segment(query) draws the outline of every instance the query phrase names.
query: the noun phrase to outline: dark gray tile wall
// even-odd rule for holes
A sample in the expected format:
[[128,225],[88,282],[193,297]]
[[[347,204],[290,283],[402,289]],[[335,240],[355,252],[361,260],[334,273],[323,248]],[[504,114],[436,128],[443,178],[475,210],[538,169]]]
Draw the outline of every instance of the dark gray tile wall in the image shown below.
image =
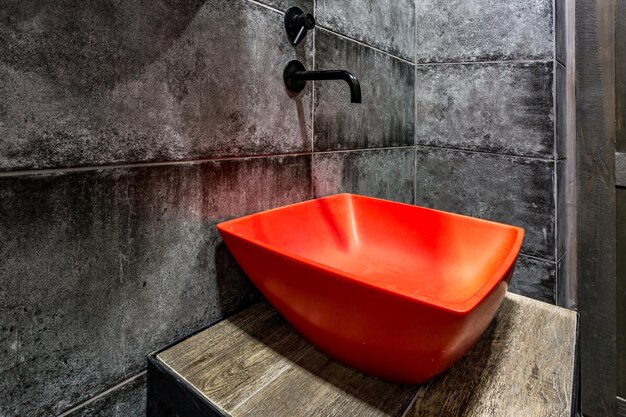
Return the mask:
[[413,203],[413,192],[415,157],[414,148],[410,148],[324,153],[314,154],[312,171],[313,177],[313,194],[317,197],[346,192],[364,195],[407,203]]
[[556,60],[563,65],[567,65],[567,42],[566,37],[567,35],[566,18],[567,13],[566,6],[568,0],[555,0],[555,34],[556,50]]
[[411,0],[354,0],[350,1],[316,0],[316,13],[319,24],[344,35],[383,50],[412,62],[414,62],[415,52],[415,2]]
[[444,65],[419,65],[416,74],[416,144],[507,154],[551,158],[554,152],[553,111],[553,71],[551,62],[533,63],[472,64]]
[[[331,193],[351,192],[457,211],[526,226],[528,234],[512,290],[554,302],[557,205],[553,138],[552,80],[553,17],[543,0],[530,4],[478,1],[473,5],[442,2],[382,1],[331,2],[324,0],[193,0],[185,2],[40,2],[31,0],[6,3],[0,13],[0,259],[0,416],[55,416],[70,410],[73,417],[136,417],[145,413],[145,355],[246,305],[259,297],[214,231],[216,222],[248,213]],[[349,105],[346,84],[328,82],[310,83],[300,97],[290,98],[282,84],[282,67],[295,58],[316,69],[345,68],[358,75],[363,84],[363,105]],[[320,26],[296,49],[287,44],[280,12],[293,5],[315,13]],[[421,63],[493,60],[497,58],[538,62],[441,66]]]
[[564,55],[564,0],[540,0],[529,2],[512,0],[494,1],[425,0],[416,3],[416,162],[416,203],[521,226],[527,231],[518,267],[513,280],[512,291],[553,303],[557,302],[557,263],[566,254],[565,144],[564,123],[565,105],[564,70],[555,62]]
[[522,249],[522,253],[548,259],[554,256],[555,244],[555,235],[554,162],[520,157],[505,156],[428,147],[418,147],[416,162],[416,204],[453,212],[506,223],[523,227],[526,232]]
[[447,1],[437,0],[421,0],[416,3],[417,22],[416,27],[416,62],[449,62],[511,60],[551,60],[554,56],[554,35],[553,0],[524,1],[512,0],[476,0],[472,1],[454,0]]
[[[49,416],[130,417],[145,415],[145,363],[147,354],[240,309],[259,297],[220,239],[214,227],[221,220],[330,193],[348,191],[412,203],[415,160],[414,143],[414,15],[412,2],[369,3],[370,10],[355,17],[363,25],[332,26],[351,14],[351,4],[317,4],[319,21],[335,31],[319,30],[295,49],[286,42],[281,11],[295,4],[313,13],[313,0],[284,1],[210,0],[165,3],[69,1],[52,4],[32,0],[7,3],[0,10],[0,254],[0,417]],[[290,59],[299,59],[308,67],[347,68],[363,80],[364,105],[349,105],[346,85],[310,83],[301,96],[290,98],[283,86],[282,69]],[[314,120],[318,122],[317,150],[380,148],[350,152],[314,152]],[[329,115],[335,112],[348,121],[339,134]],[[401,19],[400,26],[388,26],[389,17]]]
[[286,62],[297,57],[311,67],[311,37],[303,48],[294,49],[284,40],[283,15],[246,1],[208,0],[162,3],[131,1],[98,6],[98,2],[41,3],[33,1],[15,2],[0,11],[0,21],[4,22],[0,31],[0,151],[0,171],[152,161],[186,160],[209,157],[301,152],[310,150],[311,115],[310,91],[293,101],[284,90],[281,70]]
[[67,415],[67,417],[99,417],[103,416],[112,417],[118,417],[141,416],[145,415],[146,401],[146,377],[143,373],[117,389],[98,398],[92,402]]
[[363,103],[357,106],[350,104],[349,87],[342,81],[315,83],[315,123],[314,144],[315,150],[330,150],[414,145],[414,97],[415,71],[414,66],[391,56],[351,41],[324,30],[318,30],[316,37],[316,69],[322,70],[344,68],[352,72],[360,79],[363,96]]
[[553,304],[556,304],[556,285],[557,265],[553,262],[521,255],[518,260],[514,274],[511,282],[510,291]]
[[311,198],[311,155],[229,160],[176,165],[0,178],[0,213],[13,221],[0,229],[0,235],[8,236],[9,245],[0,247],[0,256],[6,265],[1,281],[16,282],[21,310],[19,364],[8,371],[18,377],[18,383],[0,392],[0,414],[55,415],[144,369],[147,354],[240,309],[254,299],[257,293],[236,265],[217,234],[214,224],[224,219]]

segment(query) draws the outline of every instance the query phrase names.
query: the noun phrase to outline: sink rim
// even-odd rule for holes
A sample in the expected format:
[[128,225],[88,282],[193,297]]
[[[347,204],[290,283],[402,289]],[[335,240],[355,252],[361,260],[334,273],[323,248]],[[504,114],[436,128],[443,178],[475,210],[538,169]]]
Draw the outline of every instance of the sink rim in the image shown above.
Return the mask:
[[[216,227],[220,233],[225,233],[245,240],[267,250],[329,273],[350,281],[355,284],[364,286],[376,291],[382,292],[414,302],[418,302],[451,312],[464,314],[471,311],[502,281],[507,277],[509,271],[515,264],[520,252],[524,236],[524,229],[516,226],[426,207],[356,194],[350,193],[341,193],[307,200],[278,207],[254,213],[219,223]],[[476,222],[490,224],[511,229],[516,232],[515,240],[509,249],[507,254],[494,272],[485,280],[477,291],[465,300],[459,301],[441,301],[436,298],[422,295],[411,295],[401,291],[395,291],[360,279],[358,275],[275,246],[252,237],[235,232],[231,227],[239,223],[274,212],[280,211],[302,205],[309,204],[314,201],[337,199],[346,197],[350,198],[375,200],[443,214],[447,216],[469,219]]]

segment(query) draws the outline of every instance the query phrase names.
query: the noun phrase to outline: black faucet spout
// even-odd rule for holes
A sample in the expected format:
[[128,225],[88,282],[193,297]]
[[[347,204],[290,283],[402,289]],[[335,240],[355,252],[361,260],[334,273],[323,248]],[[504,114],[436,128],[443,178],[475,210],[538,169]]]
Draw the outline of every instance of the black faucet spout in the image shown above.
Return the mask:
[[351,100],[352,103],[361,103],[361,90],[359,81],[353,74],[345,70],[306,71],[304,65],[299,61],[290,61],[284,69],[284,79],[287,89],[292,92],[298,93],[304,89],[307,81],[320,80],[342,80],[346,81],[350,88]]

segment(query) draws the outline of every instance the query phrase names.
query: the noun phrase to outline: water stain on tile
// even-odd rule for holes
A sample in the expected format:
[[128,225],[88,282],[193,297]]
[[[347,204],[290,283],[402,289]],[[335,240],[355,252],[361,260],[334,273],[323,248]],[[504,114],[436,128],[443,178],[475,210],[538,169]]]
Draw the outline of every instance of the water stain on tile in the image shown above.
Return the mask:
[[548,158],[554,158],[554,143],[553,76],[552,63],[501,63],[497,64],[433,65],[418,66],[416,78],[416,144],[507,154]]
[[[20,321],[20,360],[17,366],[6,371],[6,379],[0,377],[0,407],[19,409],[18,415],[55,415],[143,370],[148,353],[197,330],[257,299],[258,293],[226,252],[214,226],[220,220],[311,198],[311,157],[304,155],[244,159],[151,167],[9,177],[0,178],[0,212],[12,221],[0,223],[0,235],[8,237],[8,245],[0,245],[0,256],[3,260],[0,282],[19,281],[20,304],[24,309]],[[1,408],[1,415],[17,415]]]
[[414,145],[414,85],[415,81],[414,66],[367,47],[345,39],[320,29],[316,34],[316,69],[322,70],[335,69],[345,69],[354,73],[361,83],[363,102],[359,104],[350,103],[349,87],[342,81],[315,81],[315,121],[314,144],[315,150],[327,150],[403,146]]

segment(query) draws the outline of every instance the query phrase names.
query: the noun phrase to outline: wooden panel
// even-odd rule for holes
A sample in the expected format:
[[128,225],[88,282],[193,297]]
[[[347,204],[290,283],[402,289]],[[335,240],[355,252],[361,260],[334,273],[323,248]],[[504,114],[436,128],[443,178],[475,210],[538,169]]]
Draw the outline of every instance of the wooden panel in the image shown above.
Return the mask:
[[616,60],[615,64],[616,74],[615,84],[616,92],[616,147],[618,151],[626,152],[626,2],[622,0],[617,1],[616,26],[615,56]]
[[626,417],[626,399],[619,397],[617,399],[617,416],[620,417]]
[[313,348],[292,330],[272,308],[262,302],[229,320],[225,320],[206,330],[157,355],[157,359],[182,377],[213,403],[226,412],[231,412],[242,402],[290,367],[291,361],[281,352],[293,352],[291,357],[305,354]]
[[577,252],[578,310],[581,316],[580,336],[581,340],[581,392],[582,412],[589,417],[615,416],[616,374],[616,334],[615,223],[615,157],[614,153],[615,125],[615,0],[576,0],[576,46],[577,176],[578,180],[577,201]]
[[233,417],[283,416],[287,417],[304,416],[380,417],[400,416],[410,403],[418,389],[417,387],[393,384],[362,374],[335,362],[317,351],[313,351],[302,359],[297,365],[286,372],[233,413]]
[[618,385],[618,389],[617,394],[623,398],[626,398],[626,189],[617,189],[616,196],[617,221],[616,219],[617,243],[617,323]]
[[556,309],[538,301],[510,295],[504,302],[495,321],[490,327],[487,334],[466,357],[448,372],[422,387],[407,417],[436,416],[526,416],[531,417],[546,416],[570,416],[575,359],[575,344],[576,321],[574,312],[563,309]]
[[626,152],[617,152],[615,155],[615,174],[616,186],[626,187]]
[[501,411],[506,415],[516,415],[510,410],[534,410],[532,416],[568,416],[571,401],[576,335],[576,313],[514,294],[509,294],[492,325],[468,356],[440,378],[422,387],[393,384],[355,371],[332,360],[308,344],[267,303],[261,303],[188,339],[157,355],[157,360],[174,375],[192,385],[196,394],[205,398],[225,415],[236,417],[265,417],[328,416],[357,417],[444,416],[492,416]]

